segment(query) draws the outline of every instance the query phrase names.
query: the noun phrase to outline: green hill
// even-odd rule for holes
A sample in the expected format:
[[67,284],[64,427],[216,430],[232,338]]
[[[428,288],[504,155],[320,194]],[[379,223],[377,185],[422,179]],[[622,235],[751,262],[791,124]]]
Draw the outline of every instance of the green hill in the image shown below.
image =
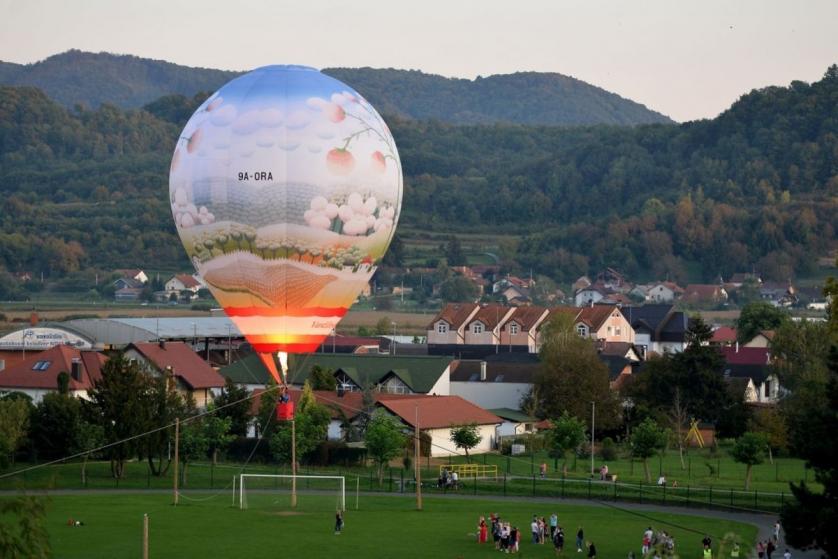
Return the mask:
[[[811,269],[816,257],[836,247],[836,203],[838,191],[838,67],[832,66],[820,82],[768,88],[748,93],[717,119],[680,125],[557,127],[494,124],[462,126],[389,117],[406,173],[402,231],[417,238],[424,232],[520,236],[520,244],[503,248],[507,265],[566,280],[608,265],[632,274],[668,275],[674,279],[712,278],[755,266],[769,279],[784,280]],[[136,111],[105,105],[95,110],[67,110],[33,87],[0,87],[0,268],[62,276],[84,268],[110,269],[140,265],[168,269],[189,267],[176,238],[167,201],[167,175],[173,144],[183,120],[201,99],[169,96]]]
[[[468,80],[446,78],[415,71],[363,68],[359,69],[337,68],[323,71],[353,86],[384,113],[415,119],[434,119],[458,124],[497,122],[552,125],[607,124],[628,125],[669,122],[668,118],[639,104],[576,79],[558,74],[538,73],[521,73]],[[163,61],[146,59],[133,56],[83,52],[72,50],[29,65],[0,63],[0,85],[34,85],[68,108],[80,103],[93,109],[105,102],[126,108],[137,108],[168,94],[191,96],[200,92],[211,92],[239,74],[234,72],[182,66]]]

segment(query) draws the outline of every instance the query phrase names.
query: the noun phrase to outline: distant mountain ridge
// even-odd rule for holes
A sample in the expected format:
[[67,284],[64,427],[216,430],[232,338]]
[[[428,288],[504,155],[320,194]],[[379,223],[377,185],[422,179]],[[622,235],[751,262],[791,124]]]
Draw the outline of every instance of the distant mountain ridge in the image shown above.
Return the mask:
[[[555,73],[522,72],[474,79],[447,78],[414,70],[359,68],[330,68],[322,71],[347,83],[364,95],[383,113],[418,120],[436,120],[457,124],[486,124],[501,123],[569,126],[598,124],[627,125],[671,123],[671,119],[640,104],[577,79]],[[80,103],[93,108],[107,102],[125,108],[138,108],[165,95],[176,94],[187,96],[213,91],[241,73],[214,69],[187,67],[164,61],[131,56],[71,50],[32,64],[22,65],[0,61],[0,85],[28,85],[37,87],[68,108]]]

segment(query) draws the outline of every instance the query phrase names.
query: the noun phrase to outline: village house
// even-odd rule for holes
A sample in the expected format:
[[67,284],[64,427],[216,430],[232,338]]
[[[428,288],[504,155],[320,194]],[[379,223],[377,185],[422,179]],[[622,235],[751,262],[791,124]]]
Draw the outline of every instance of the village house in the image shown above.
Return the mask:
[[682,298],[684,301],[694,305],[715,305],[728,301],[728,294],[724,287],[720,285],[708,284],[689,284],[684,290]]
[[520,435],[528,435],[533,433],[538,419],[516,409],[504,408],[488,409],[489,412],[501,418],[502,422],[497,428],[497,433],[498,439],[505,437],[512,437]]
[[490,409],[508,408],[516,410],[520,409],[522,399],[531,389],[534,377],[540,365],[536,355],[532,354],[513,354],[488,355],[484,360],[460,360],[455,363],[451,371],[450,393],[461,397],[483,408]]
[[143,285],[148,283],[149,279],[147,275],[143,270],[139,269],[118,269],[114,271],[119,274],[121,278],[130,279],[134,280],[138,282]]
[[768,348],[775,336],[775,330],[763,330],[755,335],[752,339],[743,344],[743,347],[750,348]]
[[684,293],[684,289],[673,282],[665,281],[650,285],[646,295],[646,301],[653,303],[671,303],[678,299]]
[[726,326],[721,326],[713,331],[711,339],[709,341],[709,345],[713,345],[722,347],[725,346],[729,346],[735,344],[737,339],[737,332],[734,328]]
[[0,391],[21,392],[32,398],[33,403],[38,404],[47,393],[59,391],[58,376],[62,373],[68,374],[68,389],[70,394],[79,398],[87,399],[89,391],[97,381],[101,379],[101,369],[107,360],[106,356],[95,351],[84,351],[68,345],[58,345],[43,351],[30,353],[25,358],[6,368],[0,370]]
[[769,404],[776,404],[785,391],[780,385],[778,376],[771,370],[771,354],[767,347],[744,347],[736,344],[732,346],[719,348],[725,360],[724,371],[725,378],[731,378],[748,379],[745,395],[746,403]]
[[205,408],[225,384],[224,378],[195,353],[190,346],[182,342],[167,342],[162,340],[157,343],[133,343],[128,345],[124,353],[126,359],[135,361],[143,367],[153,376],[170,375],[175,382],[175,387],[181,394],[191,396],[198,408]]
[[500,344],[500,328],[515,311],[517,309],[494,304],[489,304],[480,307],[476,314],[470,317],[466,323],[464,343],[468,345],[485,345],[494,346]]
[[596,287],[592,285],[576,290],[574,297],[574,303],[576,307],[589,306],[598,303],[610,293],[602,287]]
[[480,305],[473,303],[449,303],[441,310],[428,326],[427,337],[429,345],[445,345],[464,344],[466,324],[480,309]]
[[183,293],[187,291],[191,292],[190,299],[194,299],[197,298],[198,291],[203,288],[202,283],[194,276],[187,274],[177,274],[167,281],[164,287],[167,295],[176,294],[179,299],[183,297]]
[[543,307],[529,306],[516,308],[512,314],[501,327],[500,340],[501,346],[526,346],[528,352],[535,352],[537,347],[537,333],[538,329],[549,314],[549,310]]
[[622,312],[634,330],[634,344],[641,351],[643,360],[654,354],[662,354],[668,352],[679,352],[684,350],[687,344],[686,336],[689,325],[689,319],[684,312],[675,310],[675,306],[666,304],[660,305],[649,304],[641,306],[621,308]]
[[760,285],[759,290],[760,298],[764,301],[768,302],[777,307],[789,307],[797,303],[798,299],[795,287],[790,282],[786,283],[770,282],[765,282]]

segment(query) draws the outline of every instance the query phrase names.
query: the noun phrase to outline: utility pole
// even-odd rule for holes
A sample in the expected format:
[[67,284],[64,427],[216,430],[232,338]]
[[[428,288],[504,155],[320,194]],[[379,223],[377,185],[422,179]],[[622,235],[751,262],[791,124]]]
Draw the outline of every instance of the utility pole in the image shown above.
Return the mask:
[[592,420],[591,443],[591,476],[594,477],[594,469],[595,439],[595,401],[592,401]]
[[296,442],[295,423],[295,419],[291,420],[292,445],[291,449],[292,467],[292,478],[291,507],[296,509],[297,503],[297,493],[296,488],[297,482],[296,477],[297,473],[296,462]]
[[142,551],[142,559],[149,559],[149,520],[147,512],[143,517],[143,528]]
[[420,463],[421,459],[420,452],[420,438],[419,417],[418,404],[415,407],[415,417],[414,450],[414,464],[416,483],[416,504],[417,510],[423,510],[421,487],[421,472]]
[[179,418],[176,418],[175,427],[175,438],[174,459],[173,480],[174,506],[178,506],[178,491],[179,447]]

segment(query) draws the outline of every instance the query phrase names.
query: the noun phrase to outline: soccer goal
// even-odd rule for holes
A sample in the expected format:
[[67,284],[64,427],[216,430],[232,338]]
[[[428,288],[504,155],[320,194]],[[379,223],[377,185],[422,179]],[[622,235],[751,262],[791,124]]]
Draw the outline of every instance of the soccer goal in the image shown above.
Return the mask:
[[234,477],[234,496],[238,491],[239,508],[244,510],[254,506],[262,508],[280,508],[295,507],[297,503],[306,508],[319,508],[346,511],[345,476],[292,475],[278,474],[239,474],[237,482]]

